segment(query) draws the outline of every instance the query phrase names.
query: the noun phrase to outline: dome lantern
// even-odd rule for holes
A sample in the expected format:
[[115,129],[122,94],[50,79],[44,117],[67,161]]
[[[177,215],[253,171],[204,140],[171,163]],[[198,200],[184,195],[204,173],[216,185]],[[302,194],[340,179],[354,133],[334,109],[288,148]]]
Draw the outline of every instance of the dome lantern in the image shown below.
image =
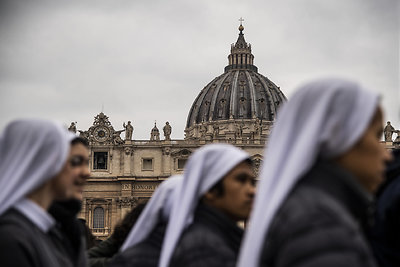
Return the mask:
[[254,56],[251,52],[251,44],[246,43],[243,32],[244,28],[242,24],[243,19],[238,20],[241,22],[239,28],[239,36],[235,44],[231,44],[231,53],[228,57],[228,66],[225,67],[225,72],[234,69],[248,69],[257,72],[258,70],[256,66],[254,66]]

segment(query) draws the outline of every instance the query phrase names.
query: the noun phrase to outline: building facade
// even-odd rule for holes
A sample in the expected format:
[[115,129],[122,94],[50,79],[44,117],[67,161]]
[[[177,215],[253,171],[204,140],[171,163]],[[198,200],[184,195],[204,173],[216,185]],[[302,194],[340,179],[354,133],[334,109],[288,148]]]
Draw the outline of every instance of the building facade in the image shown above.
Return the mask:
[[[162,129],[162,137],[156,124],[151,131],[149,140],[138,140],[132,139],[133,128],[129,121],[123,130],[115,130],[111,121],[105,113],[99,113],[95,118],[92,126],[86,130],[79,130],[80,136],[85,138],[89,141],[91,178],[89,178],[85,187],[83,205],[80,217],[84,219],[95,236],[104,239],[108,237],[119,220],[140,201],[149,199],[158,185],[172,175],[182,173],[188,157],[198,148],[205,144],[219,142],[230,143],[241,148],[250,154],[255,163],[256,172],[261,164],[263,150],[271,129],[278,108],[286,99],[280,88],[260,73],[254,63],[254,57],[251,52],[251,45],[245,41],[243,32],[244,27],[240,24],[238,40],[231,47],[231,52],[228,58],[228,64],[221,75],[214,79],[203,88],[195,100],[189,112],[185,132],[185,138],[181,140],[170,140],[171,128],[168,121]],[[76,127],[73,122],[69,130],[76,131]],[[120,135],[125,131],[124,140]]]
[[[90,164],[91,176],[88,180],[84,192],[84,199],[80,217],[84,219],[94,235],[101,239],[107,238],[121,218],[141,201],[149,199],[158,185],[172,175],[182,173],[188,157],[198,148],[208,143],[230,143],[244,150],[250,154],[255,164],[256,173],[262,161],[263,150],[271,130],[278,108],[286,99],[280,88],[267,78],[259,73],[257,68],[254,64],[254,56],[251,52],[251,45],[245,41],[243,32],[244,27],[240,24],[238,40],[231,47],[231,52],[228,57],[228,65],[224,68],[224,73],[214,79],[203,88],[195,100],[189,112],[186,125],[184,140],[170,140],[171,127],[167,121],[162,130],[162,137],[156,123],[151,131],[149,140],[138,140],[132,139],[133,127],[130,122],[121,130],[115,130],[109,117],[102,112],[95,116],[93,124],[88,130],[79,130],[80,136],[87,139],[90,145]],[[385,142],[388,148],[394,148],[393,142]],[[76,132],[76,125],[72,123],[69,130]],[[125,131],[124,140],[120,135]]]

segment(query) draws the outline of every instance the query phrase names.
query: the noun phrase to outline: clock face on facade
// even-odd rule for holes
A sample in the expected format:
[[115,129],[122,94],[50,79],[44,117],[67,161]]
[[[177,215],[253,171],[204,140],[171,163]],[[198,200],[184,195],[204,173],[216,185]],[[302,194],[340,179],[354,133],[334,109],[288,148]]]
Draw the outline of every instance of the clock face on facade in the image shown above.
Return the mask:
[[100,142],[104,142],[109,136],[109,129],[105,127],[99,126],[100,127],[96,127],[94,131],[94,136],[96,140]]

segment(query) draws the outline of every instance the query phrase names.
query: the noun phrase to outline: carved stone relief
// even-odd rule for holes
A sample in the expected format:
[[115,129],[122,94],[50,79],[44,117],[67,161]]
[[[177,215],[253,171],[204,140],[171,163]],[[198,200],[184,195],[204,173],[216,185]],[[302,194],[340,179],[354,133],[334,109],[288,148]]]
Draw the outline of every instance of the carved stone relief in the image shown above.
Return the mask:
[[128,156],[133,154],[133,149],[130,147],[125,147],[124,149],[125,155],[127,155]]
[[138,201],[138,199],[134,197],[118,197],[120,198],[116,198],[116,202],[119,207],[132,207],[136,205]]
[[252,157],[254,169],[254,171],[257,177],[259,175],[260,167],[263,161],[262,156],[258,154],[257,154],[253,156]]

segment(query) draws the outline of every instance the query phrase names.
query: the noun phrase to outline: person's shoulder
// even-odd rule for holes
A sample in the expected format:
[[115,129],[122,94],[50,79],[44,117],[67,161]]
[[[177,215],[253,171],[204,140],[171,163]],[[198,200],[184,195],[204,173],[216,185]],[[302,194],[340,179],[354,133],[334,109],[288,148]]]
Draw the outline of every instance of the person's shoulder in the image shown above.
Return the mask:
[[393,202],[394,199],[399,199],[400,197],[400,174],[389,183],[387,185],[383,190],[381,194],[378,198],[378,203],[383,201],[384,202]]
[[25,243],[30,240],[35,239],[33,230],[35,227],[28,219],[19,212],[13,209],[12,209],[0,216],[0,242],[4,244],[19,243]]
[[31,265],[38,260],[35,257],[37,250],[35,243],[36,238],[32,230],[32,224],[21,214],[15,210],[11,210],[0,216],[0,251],[2,266],[10,266],[6,264],[14,266],[27,266],[28,262]]
[[0,232],[5,234],[8,232],[19,231],[28,230],[35,226],[30,222],[26,217],[16,210],[14,209],[10,209],[0,216]]
[[[354,220],[347,212],[345,208],[331,196],[322,191],[312,187],[299,187],[294,190],[286,199],[280,208],[274,219],[268,232],[267,238],[264,244],[263,252],[264,250],[263,262],[269,262],[272,260],[278,260],[286,262],[293,262],[300,258],[306,261],[325,259],[324,263],[317,266],[331,266],[324,264],[332,261],[331,255],[336,255],[342,251],[347,251],[343,255],[338,258],[339,262],[346,262],[347,258],[349,263],[360,255],[364,255],[368,250],[360,233],[359,228]],[[349,257],[348,254],[355,255]]]
[[160,255],[161,243],[159,248],[153,245],[145,240],[145,241],[139,243],[114,256],[109,266],[113,267],[126,266],[156,266],[158,262]]
[[27,235],[26,237],[27,233],[29,236],[29,230],[28,232],[26,228],[21,227],[17,224],[4,224],[0,223],[0,237],[1,235],[0,242],[0,247],[1,247],[13,244],[26,243]]
[[273,228],[281,229],[285,232],[300,231],[304,228],[310,227],[310,223],[314,226],[320,225],[324,226],[346,224],[350,222],[343,217],[346,217],[345,210],[335,199],[317,188],[306,186],[301,186],[294,189],[288,196],[282,204],[277,213],[271,226]]
[[179,241],[176,248],[176,252],[179,254],[193,253],[193,251],[200,250],[204,253],[209,250],[215,250],[216,247],[219,250],[223,250],[226,246],[226,245],[222,237],[216,233],[213,229],[211,229],[205,225],[200,223],[194,223],[183,232]]
[[383,222],[388,225],[381,230],[389,230],[389,228],[396,229],[398,228],[398,224],[400,221],[400,176],[399,176],[389,184],[386,187],[377,199],[377,211],[376,215],[378,220],[376,221],[377,225]]
[[209,226],[202,223],[195,222],[183,232],[182,236],[182,240],[185,240],[189,241],[194,238],[199,241],[203,241],[204,242],[211,239],[215,239],[216,238],[215,231],[211,230]]
[[194,223],[183,233],[180,240],[175,248],[171,262],[171,266],[188,266],[192,267],[205,266],[235,266],[235,255],[220,236],[211,229],[205,225],[198,223]]
[[292,217],[294,219],[298,219],[303,216],[309,216],[324,209],[320,208],[327,205],[325,200],[327,196],[319,190],[315,188],[307,186],[298,186],[292,190],[292,191],[287,197],[282,204],[281,209],[280,207],[281,212],[286,213],[286,216]]

